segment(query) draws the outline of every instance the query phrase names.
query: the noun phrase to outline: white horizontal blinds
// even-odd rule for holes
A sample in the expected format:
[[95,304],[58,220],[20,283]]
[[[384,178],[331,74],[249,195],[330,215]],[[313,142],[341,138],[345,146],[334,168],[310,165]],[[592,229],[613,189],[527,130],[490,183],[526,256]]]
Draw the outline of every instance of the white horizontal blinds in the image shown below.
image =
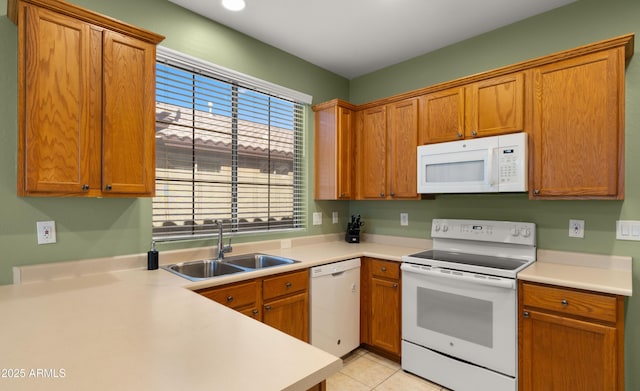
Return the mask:
[[215,231],[214,220],[222,220],[226,232],[263,231],[303,227],[302,132],[304,108],[302,104],[244,86],[240,83],[218,78],[214,74],[181,64],[177,66],[163,61],[159,56],[157,65],[156,102],[156,195],[153,200],[153,238],[210,234]]

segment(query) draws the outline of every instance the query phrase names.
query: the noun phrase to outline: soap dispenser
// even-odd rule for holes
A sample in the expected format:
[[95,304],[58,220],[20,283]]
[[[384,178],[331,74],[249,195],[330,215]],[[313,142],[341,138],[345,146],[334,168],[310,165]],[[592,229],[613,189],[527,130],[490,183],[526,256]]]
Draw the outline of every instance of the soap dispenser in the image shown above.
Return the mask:
[[158,252],[157,250],[155,241],[152,241],[150,250],[148,252],[147,256],[148,266],[148,270],[154,270],[158,269],[159,263],[159,259]]

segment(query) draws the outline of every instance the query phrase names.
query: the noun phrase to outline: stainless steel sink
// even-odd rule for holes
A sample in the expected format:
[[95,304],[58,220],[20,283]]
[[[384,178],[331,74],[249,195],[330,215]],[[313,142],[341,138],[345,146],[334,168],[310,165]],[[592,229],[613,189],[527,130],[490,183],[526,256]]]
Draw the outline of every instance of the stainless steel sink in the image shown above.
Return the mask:
[[263,268],[280,266],[300,262],[291,259],[263,254],[257,253],[227,257],[221,260],[202,260],[185,262],[164,266],[161,268],[192,281],[198,281],[220,276],[242,272],[250,271]]
[[222,260],[223,263],[242,267],[248,269],[258,269],[296,263],[300,262],[298,261],[287,258],[257,253],[249,254],[227,257]]
[[219,276],[242,272],[247,270],[227,263],[219,262],[215,260],[199,260],[197,261],[193,261],[164,266],[162,268],[180,276],[193,281],[197,281]]

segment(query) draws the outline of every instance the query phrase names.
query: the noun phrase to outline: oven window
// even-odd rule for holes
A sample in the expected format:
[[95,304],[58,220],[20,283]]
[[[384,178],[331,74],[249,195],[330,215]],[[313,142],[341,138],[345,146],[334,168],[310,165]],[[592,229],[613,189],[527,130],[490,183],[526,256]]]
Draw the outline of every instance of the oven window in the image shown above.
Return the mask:
[[417,322],[419,327],[490,348],[493,348],[493,302],[485,300],[418,287],[417,296]]
[[478,160],[476,161],[467,161],[451,163],[427,164],[426,167],[426,179],[427,183],[465,182],[469,182],[484,181],[484,160]]

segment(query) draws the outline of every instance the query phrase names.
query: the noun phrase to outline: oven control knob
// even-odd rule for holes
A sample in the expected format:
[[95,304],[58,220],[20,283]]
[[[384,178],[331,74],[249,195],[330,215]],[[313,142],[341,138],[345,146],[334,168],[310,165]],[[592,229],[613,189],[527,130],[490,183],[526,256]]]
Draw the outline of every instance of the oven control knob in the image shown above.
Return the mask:
[[442,228],[443,233],[444,232],[447,232],[448,230],[448,226],[444,225]]
[[441,227],[439,226],[441,225],[436,224],[434,227],[435,231],[438,232],[439,232]]
[[511,235],[515,237],[517,237],[519,235],[520,231],[516,228],[515,227],[511,229]]
[[522,228],[520,232],[522,237],[529,237],[531,233],[529,228]]

